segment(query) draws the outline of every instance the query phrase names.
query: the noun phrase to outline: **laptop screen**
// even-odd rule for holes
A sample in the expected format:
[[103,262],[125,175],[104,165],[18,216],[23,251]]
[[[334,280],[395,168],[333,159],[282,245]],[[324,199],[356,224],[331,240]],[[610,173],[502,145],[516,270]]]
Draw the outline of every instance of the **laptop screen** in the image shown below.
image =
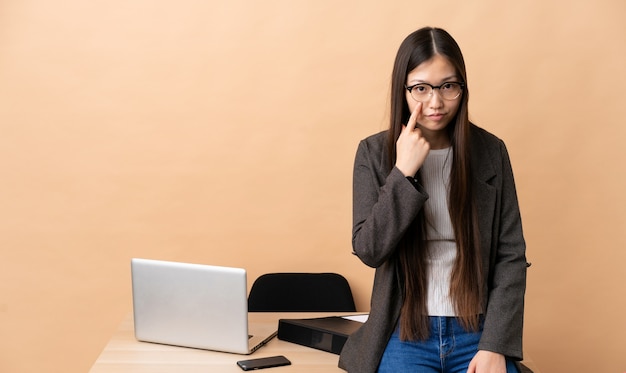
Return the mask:
[[205,349],[239,353],[249,353],[248,338],[247,291],[246,273],[245,269],[195,264],[152,260],[135,258],[131,262],[134,324],[136,338],[142,341]]

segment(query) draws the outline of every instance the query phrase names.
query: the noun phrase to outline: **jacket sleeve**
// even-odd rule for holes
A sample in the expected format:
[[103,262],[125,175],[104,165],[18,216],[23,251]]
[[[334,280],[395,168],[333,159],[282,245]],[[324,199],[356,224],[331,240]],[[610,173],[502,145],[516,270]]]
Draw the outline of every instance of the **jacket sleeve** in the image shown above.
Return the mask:
[[428,196],[419,185],[414,186],[395,166],[388,172],[381,161],[382,146],[371,139],[367,139],[360,142],[355,159],[353,178],[353,232],[352,241],[354,253],[367,265],[371,267],[378,267],[384,263],[395,250],[398,243],[422,207]]
[[492,238],[492,249],[490,257],[490,272],[488,278],[488,295],[483,334],[479,345],[479,349],[497,352],[516,360],[523,360],[522,341],[523,317],[527,266],[525,251],[526,247],[523,235],[521,218],[509,156],[504,143],[500,141],[499,152],[501,163],[496,165],[499,169],[497,173],[501,175],[500,184],[499,202],[496,207],[495,224],[498,228],[493,232],[497,235]]

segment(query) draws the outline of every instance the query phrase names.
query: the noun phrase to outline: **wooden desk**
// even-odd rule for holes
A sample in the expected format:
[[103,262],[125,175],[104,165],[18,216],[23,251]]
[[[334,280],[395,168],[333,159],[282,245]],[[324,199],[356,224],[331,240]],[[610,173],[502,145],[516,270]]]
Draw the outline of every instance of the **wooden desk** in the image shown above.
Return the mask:
[[[274,338],[269,343],[250,355],[242,355],[210,351],[141,342],[135,340],[132,315],[129,315],[121,324],[91,369],[89,373],[147,373],[169,373],[173,372],[182,373],[240,373],[244,372],[235,363],[240,360],[265,357],[277,355],[283,355],[291,361],[293,365],[273,368],[261,371],[271,373],[310,372],[311,373],[346,372],[337,367],[339,356],[331,353],[287,342]],[[249,323],[273,323],[278,327],[278,318],[302,318],[327,316],[332,314],[318,313],[249,313]]]
[[[285,355],[293,364],[289,366],[271,368],[267,373],[286,373],[295,372],[320,373],[345,372],[337,367],[338,361],[338,355],[310,348],[287,342],[274,338],[269,343],[250,355],[241,355],[140,342],[135,339],[132,315],[129,315],[121,324],[91,369],[90,373],[208,373],[239,373],[243,372],[235,363],[240,360],[278,355]],[[274,323],[277,327],[279,318],[297,318],[318,317],[342,314],[308,313],[249,313],[249,323]],[[536,373],[540,373],[532,361],[527,360],[523,362]]]

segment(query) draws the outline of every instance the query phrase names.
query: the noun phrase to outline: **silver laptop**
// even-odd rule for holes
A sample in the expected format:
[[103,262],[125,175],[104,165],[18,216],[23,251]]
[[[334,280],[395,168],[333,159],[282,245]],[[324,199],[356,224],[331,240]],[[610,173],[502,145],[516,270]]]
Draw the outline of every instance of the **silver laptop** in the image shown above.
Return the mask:
[[246,273],[245,269],[133,258],[131,264],[135,338],[141,341],[243,354],[250,354],[271,340],[277,333],[277,326],[256,326],[261,330],[248,330],[247,287]]

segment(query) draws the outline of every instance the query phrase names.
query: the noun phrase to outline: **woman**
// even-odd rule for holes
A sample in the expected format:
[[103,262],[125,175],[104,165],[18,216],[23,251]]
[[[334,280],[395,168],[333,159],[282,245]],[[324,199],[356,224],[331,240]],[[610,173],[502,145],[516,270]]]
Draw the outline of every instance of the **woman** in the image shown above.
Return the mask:
[[397,54],[392,75],[390,129],[362,140],[356,154],[354,170],[353,251],[366,265],[376,268],[369,320],[346,342],[338,366],[351,372],[449,372],[492,373],[517,372],[516,362],[522,359],[522,331],[526,269],[525,246],[512,170],[505,145],[500,139],[471,123],[468,118],[468,87],[464,61],[459,46],[446,31],[436,28],[422,28],[408,36],[401,45]]

